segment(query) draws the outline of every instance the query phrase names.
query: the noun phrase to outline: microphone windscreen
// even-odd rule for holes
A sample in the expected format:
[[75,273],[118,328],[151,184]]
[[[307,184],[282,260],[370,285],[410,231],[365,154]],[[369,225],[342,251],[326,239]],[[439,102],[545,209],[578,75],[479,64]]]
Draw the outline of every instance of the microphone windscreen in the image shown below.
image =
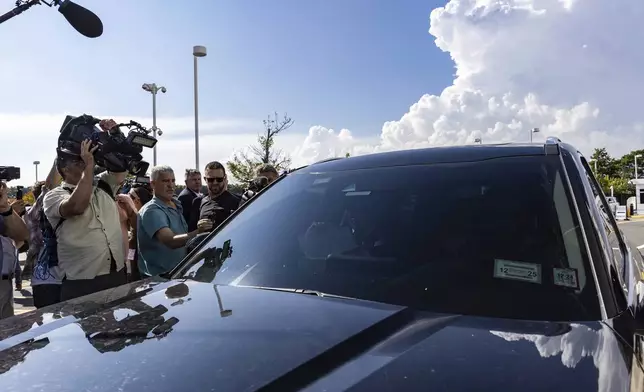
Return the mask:
[[103,23],[97,15],[85,8],[68,0],[61,3],[58,9],[59,11],[72,26],[81,34],[89,38],[95,38],[101,36],[103,32]]

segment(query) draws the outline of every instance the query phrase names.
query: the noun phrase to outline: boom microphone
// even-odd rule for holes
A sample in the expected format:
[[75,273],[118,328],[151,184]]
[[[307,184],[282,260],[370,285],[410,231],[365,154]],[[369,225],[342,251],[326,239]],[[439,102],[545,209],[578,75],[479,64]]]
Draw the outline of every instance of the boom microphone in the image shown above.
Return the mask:
[[81,6],[68,0],[55,1],[59,6],[58,10],[76,31],[89,38],[96,38],[102,35],[103,31],[103,25],[101,20],[96,14]]

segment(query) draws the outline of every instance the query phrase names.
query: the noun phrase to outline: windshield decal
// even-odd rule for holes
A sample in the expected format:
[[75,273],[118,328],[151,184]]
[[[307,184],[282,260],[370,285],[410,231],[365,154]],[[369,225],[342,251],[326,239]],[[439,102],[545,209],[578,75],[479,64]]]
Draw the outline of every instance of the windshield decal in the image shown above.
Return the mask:
[[537,264],[499,259],[495,259],[494,272],[494,277],[497,278],[517,280],[540,284],[542,280],[541,277],[541,265]]
[[553,281],[555,285],[572,288],[578,290],[580,289],[579,284],[578,273],[577,269],[569,268],[553,268]]

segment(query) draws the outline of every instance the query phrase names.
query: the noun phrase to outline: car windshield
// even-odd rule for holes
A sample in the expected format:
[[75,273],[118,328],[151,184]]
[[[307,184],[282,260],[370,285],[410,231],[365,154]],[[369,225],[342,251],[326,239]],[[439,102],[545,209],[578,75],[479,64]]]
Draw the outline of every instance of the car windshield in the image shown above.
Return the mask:
[[324,171],[324,164],[317,173],[313,167],[289,175],[261,194],[227,223],[175,272],[174,277],[226,285],[305,289],[342,296],[408,306],[429,311],[497,317],[560,321],[600,319],[599,302],[581,232],[558,156],[522,156],[458,163],[387,167],[353,170]]

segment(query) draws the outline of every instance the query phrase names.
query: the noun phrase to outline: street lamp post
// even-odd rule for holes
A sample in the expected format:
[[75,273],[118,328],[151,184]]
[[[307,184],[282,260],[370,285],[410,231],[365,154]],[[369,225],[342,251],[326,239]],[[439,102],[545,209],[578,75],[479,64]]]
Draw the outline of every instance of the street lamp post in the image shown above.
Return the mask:
[[637,159],[642,157],[642,155],[635,155],[634,158],[634,179],[637,180],[638,178],[638,170]]
[[199,57],[204,57],[208,54],[205,46],[198,45],[193,47],[194,71],[194,95],[195,129],[195,169],[199,171],[199,135],[198,112],[198,63],[197,61]]
[[532,128],[530,131],[530,143],[534,142],[533,141],[533,134],[535,133],[539,133],[540,131],[540,129],[538,128]]
[[638,178],[638,172],[637,159],[642,157],[643,156],[638,154],[634,156],[634,182],[636,190],[635,201],[635,212],[637,215],[638,207],[639,189],[638,185],[636,181]]
[[[152,97],[153,107],[153,125],[152,127],[153,135],[156,139],[157,134],[156,117],[156,96],[159,91],[166,94],[167,90],[165,86],[158,86],[154,83],[146,83],[142,85],[142,89],[146,91],[151,93]],[[157,148],[156,143],[153,149],[153,166],[157,166]],[[159,131],[159,136],[161,133]]]
[[40,161],[34,161],[33,163],[35,167],[35,181],[38,182],[38,166],[40,163]]
[[596,177],[598,176],[597,169],[597,160],[595,159],[589,161],[592,162],[594,167],[594,173]]

